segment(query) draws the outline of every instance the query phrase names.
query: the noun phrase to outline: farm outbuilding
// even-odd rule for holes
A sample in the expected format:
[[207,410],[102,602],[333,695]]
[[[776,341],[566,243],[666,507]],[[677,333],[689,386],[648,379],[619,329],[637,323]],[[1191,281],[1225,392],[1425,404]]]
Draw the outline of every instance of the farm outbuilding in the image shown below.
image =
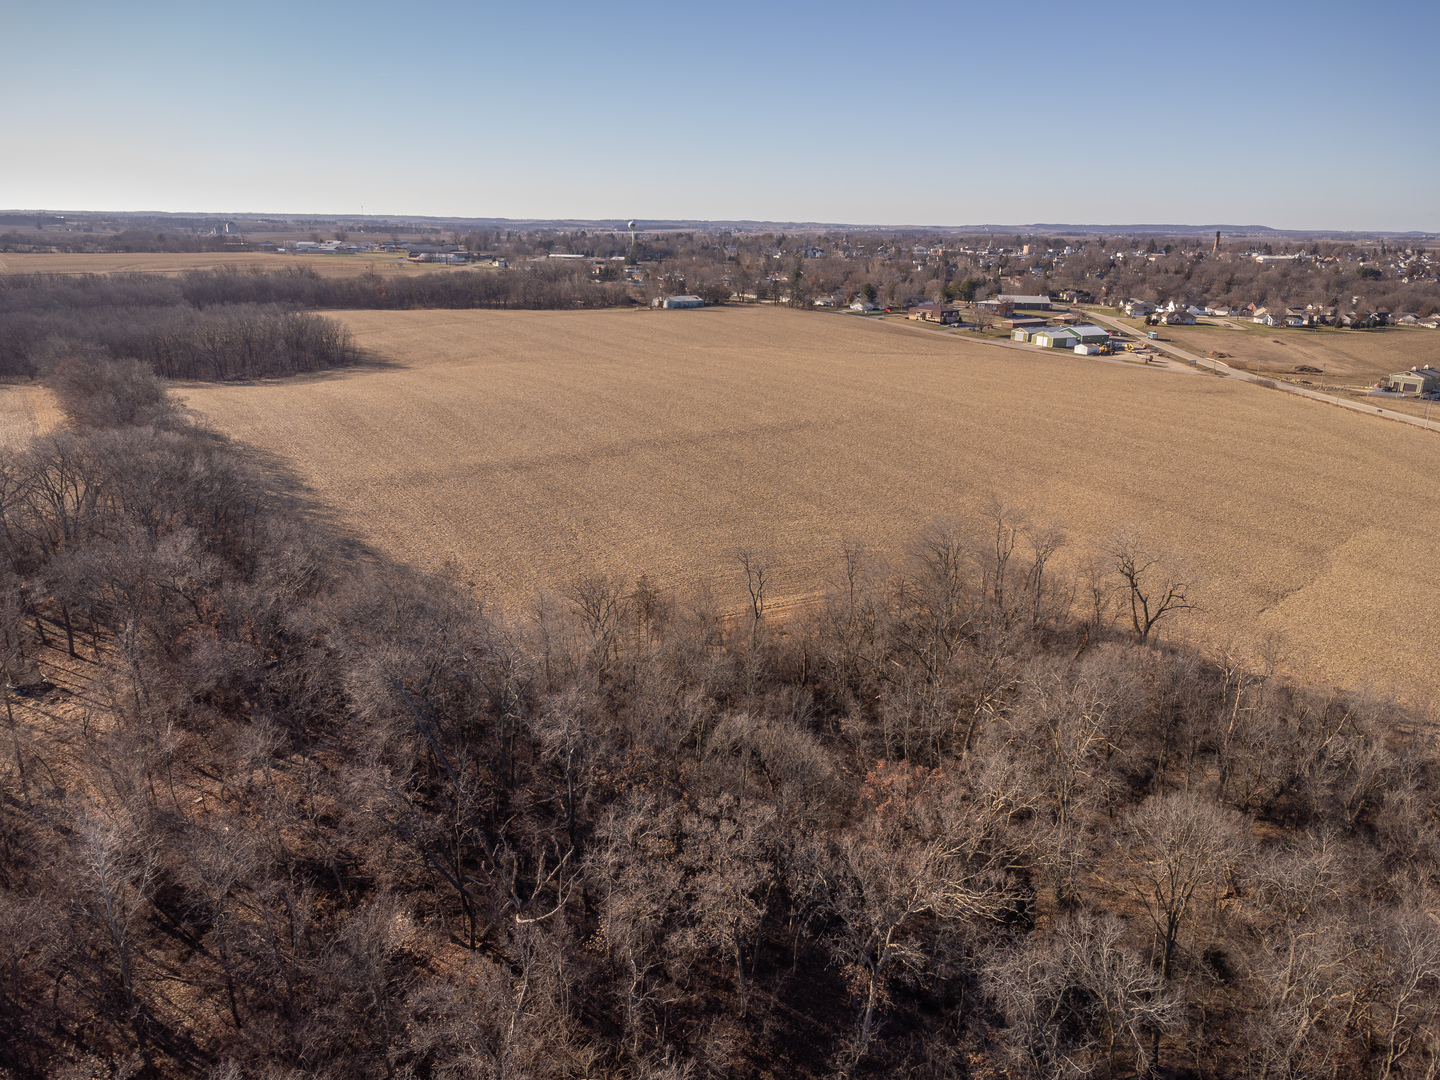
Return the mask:
[[1032,334],[1031,343],[1041,347],[1056,348],[1069,348],[1079,343],[1079,336],[1074,329],[1066,327],[1047,327]]
[[652,306],[668,309],[699,308],[704,306],[704,302],[701,297],[693,295],[676,295],[658,298],[652,301]]
[[1052,299],[1047,295],[1036,295],[1002,294],[995,299],[1002,304],[1008,303],[1017,309],[1028,309],[1049,310],[1052,305]]
[[1407,371],[1390,376],[1387,381],[1392,389],[1403,394],[1424,394],[1440,390],[1440,371],[1428,365],[1424,367],[1413,367]]
[[1102,346],[1109,343],[1111,336],[1109,331],[1102,327],[1092,324],[1076,325],[1070,328],[1077,336],[1076,343],[1081,344]]

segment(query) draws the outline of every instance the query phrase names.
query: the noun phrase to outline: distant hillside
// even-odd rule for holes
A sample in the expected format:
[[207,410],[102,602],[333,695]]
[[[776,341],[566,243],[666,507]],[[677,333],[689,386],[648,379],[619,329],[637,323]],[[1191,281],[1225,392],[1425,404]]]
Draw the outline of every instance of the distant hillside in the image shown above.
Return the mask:
[[[18,209],[0,211],[0,231],[18,229],[66,231],[120,231],[143,228],[210,231],[232,222],[238,232],[273,233],[345,228],[368,233],[431,231],[470,231],[480,229],[625,231],[628,219],[519,219],[496,217],[440,217],[420,215],[381,216],[261,213],[90,212]],[[715,232],[874,232],[937,235],[1043,234],[1061,236],[1206,236],[1218,230],[1228,237],[1261,237],[1346,239],[1402,237],[1418,241],[1440,240],[1440,234],[1413,231],[1282,230],[1263,225],[1115,224],[1077,224],[1055,223],[946,225],[907,223],[896,224],[758,220],[644,219],[638,222],[645,232],[686,231]]]

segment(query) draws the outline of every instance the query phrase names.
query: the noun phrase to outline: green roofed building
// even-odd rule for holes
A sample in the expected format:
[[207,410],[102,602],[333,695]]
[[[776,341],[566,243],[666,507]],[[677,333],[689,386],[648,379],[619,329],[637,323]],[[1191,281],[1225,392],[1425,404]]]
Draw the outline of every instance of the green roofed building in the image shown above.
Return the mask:
[[1080,335],[1072,328],[1066,327],[1046,327],[1031,335],[1031,343],[1041,347],[1056,348],[1072,348],[1076,344],[1081,343]]

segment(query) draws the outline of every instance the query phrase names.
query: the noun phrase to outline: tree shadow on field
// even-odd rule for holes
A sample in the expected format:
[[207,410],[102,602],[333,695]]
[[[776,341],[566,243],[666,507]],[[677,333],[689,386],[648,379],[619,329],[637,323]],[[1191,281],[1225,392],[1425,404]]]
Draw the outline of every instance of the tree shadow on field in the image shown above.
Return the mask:
[[361,539],[355,529],[305,481],[285,459],[274,451],[235,439],[206,425],[202,417],[191,416],[197,430],[222,444],[254,474],[268,504],[287,520],[302,526],[342,561],[353,564],[371,564],[386,559],[376,549]]
[[225,380],[213,379],[165,379],[165,384],[170,390],[211,389],[219,387],[258,386],[290,386],[339,381],[347,378],[409,369],[411,365],[371,349],[357,349],[358,358],[352,363],[308,371]]

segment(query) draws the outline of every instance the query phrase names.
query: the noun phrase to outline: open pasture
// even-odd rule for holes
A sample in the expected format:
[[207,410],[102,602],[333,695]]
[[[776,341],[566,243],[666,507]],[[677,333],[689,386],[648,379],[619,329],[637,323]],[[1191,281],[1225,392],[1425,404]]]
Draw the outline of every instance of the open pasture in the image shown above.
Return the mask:
[[[1440,331],[1408,327],[1388,327],[1364,330],[1268,327],[1237,319],[1212,319],[1215,324],[1230,324],[1235,330],[1222,325],[1172,326],[1159,328],[1162,337],[1192,351],[1219,350],[1250,369],[1267,374],[1290,375],[1301,365],[1322,369],[1328,379],[1351,385],[1367,385],[1384,376],[1415,366],[1440,364]],[[1142,334],[1147,328],[1141,322],[1132,322]]]
[[275,453],[367,540],[403,560],[456,573],[501,609],[520,611],[541,591],[598,570],[684,590],[707,587],[728,610],[742,610],[745,593],[733,554],[746,546],[774,551],[776,601],[793,605],[822,593],[844,540],[858,538],[895,565],[916,531],[940,515],[974,519],[993,497],[1068,527],[1070,566],[1119,527],[1134,521],[1189,558],[1201,580],[1202,613],[1183,615],[1170,628],[1215,650],[1230,644],[1251,652],[1272,638],[1287,666],[1351,685],[1364,680],[1427,697],[1440,686],[1428,637],[1440,591],[1428,567],[1440,518],[1431,490],[1440,461],[1440,437],[1235,382],[1000,349],[850,317],[753,308],[694,311],[510,312],[401,311],[340,314],[359,342],[393,364],[284,381],[179,387],[187,403],[224,431]]

